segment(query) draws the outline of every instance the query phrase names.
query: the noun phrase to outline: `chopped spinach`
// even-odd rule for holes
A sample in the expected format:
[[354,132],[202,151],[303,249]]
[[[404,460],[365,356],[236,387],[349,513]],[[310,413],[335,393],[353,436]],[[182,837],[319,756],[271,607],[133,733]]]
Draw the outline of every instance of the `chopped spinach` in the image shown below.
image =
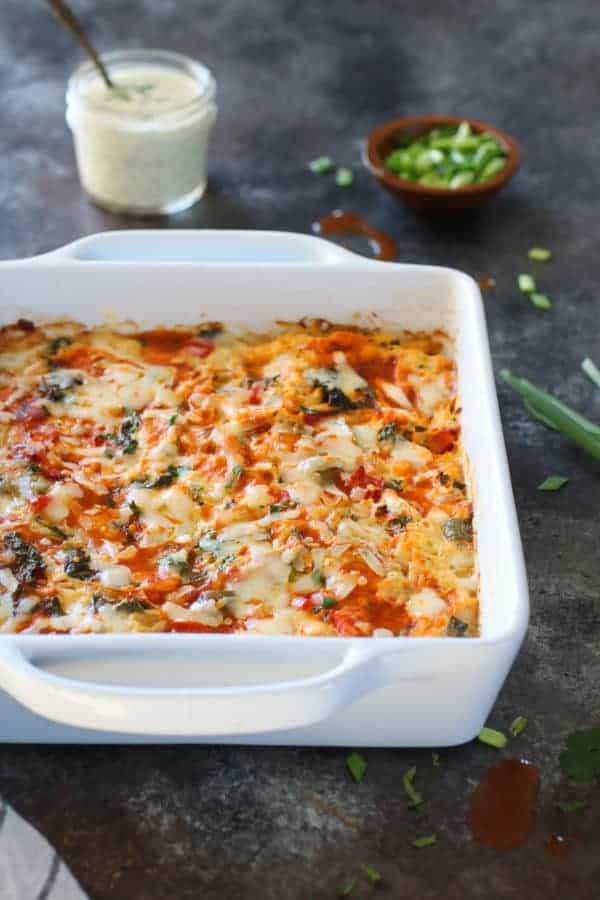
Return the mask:
[[121,448],[124,454],[132,454],[138,449],[138,441],[134,436],[138,430],[141,422],[140,417],[136,410],[132,409],[126,411],[126,417],[122,422],[119,430],[119,434],[116,440],[117,446]]
[[297,502],[289,498],[288,499],[284,499],[277,503],[271,505],[269,509],[269,513],[273,514],[292,509],[297,506]]
[[464,636],[468,629],[468,624],[459,618],[452,616],[449,620],[446,631],[447,636],[460,637]]
[[401,479],[391,479],[385,482],[385,487],[393,490],[402,491],[403,487],[403,483]]
[[138,599],[132,598],[123,600],[114,605],[114,610],[120,614],[128,614],[145,612],[147,609],[151,608],[149,604]]
[[48,354],[52,356],[58,354],[60,350],[64,347],[68,346],[73,343],[72,338],[67,336],[58,336],[51,341],[48,347]]
[[198,336],[208,339],[211,339],[223,332],[223,325],[218,322],[209,322],[200,326],[197,332]]
[[162,474],[153,480],[148,478],[135,479],[133,483],[149,489],[155,489],[170,486],[180,473],[180,468],[174,465],[169,465],[165,473]]
[[323,393],[323,400],[331,407],[342,410],[351,410],[356,408],[355,403],[348,398],[346,394],[337,387],[328,387],[321,384],[321,389]]
[[189,583],[194,579],[194,574],[191,566],[187,560],[179,559],[176,557],[167,557],[162,560],[168,567],[176,572],[181,578],[184,583]]
[[80,580],[89,580],[94,578],[98,573],[91,568],[91,560],[89,554],[79,547],[68,551],[65,557],[64,568],[65,574],[72,578]]
[[444,535],[447,539],[457,543],[470,543],[473,539],[473,529],[472,520],[464,518],[450,518],[444,524],[442,530]]
[[43,518],[36,516],[35,519],[36,522],[47,530],[56,537],[61,540],[66,540],[71,536],[57,526],[44,520]]
[[223,550],[223,543],[216,536],[216,532],[210,531],[202,537],[198,543],[198,548],[204,552],[218,554]]
[[16,532],[8,532],[4,538],[5,547],[12,552],[15,558],[15,564],[14,574],[17,581],[21,584],[28,583],[34,581],[36,577],[42,573],[45,568],[45,563],[39,551],[32,545],[27,542]]
[[220,572],[224,572],[233,562],[236,556],[232,555],[227,555],[222,557],[216,569]]
[[381,428],[378,433],[378,440],[383,441],[393,441],[396,439],[398,432],[398,424],[395,422],[390,422]]
[[405,530],[408,524],[413,521],[412,517],[407,515],[402,515],[392,518],[388,523],[388,528],[393,534],[397,534]]
[[83,384],[83,379],[78,375],[74,375],[70,376],[65,374],[61,375],[54,374],[48,379],[43,379],[40,384],[39,393],[42,397],[47,397],[50,401],[58,403],[63,401],[70,390]]
[[56,595],[51,597],[46,598],[38,602],[32,609],[32,613],[40,612],[47,616],[60,615],[65,615],[59,599]]

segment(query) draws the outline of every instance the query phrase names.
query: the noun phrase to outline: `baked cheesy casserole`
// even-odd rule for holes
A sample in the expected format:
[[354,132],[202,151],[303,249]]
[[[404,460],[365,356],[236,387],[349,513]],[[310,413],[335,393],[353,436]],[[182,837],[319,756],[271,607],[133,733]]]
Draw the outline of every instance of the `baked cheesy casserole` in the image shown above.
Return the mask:
[[0,628],[1,632],[58,633],[155,631],[364,636],[469,636],[478,632],[478,583],[473,544],[472,511],[461,442],[451,343],[442,332],[394,334],[314,320],[277,326],[270,334],[233,334],[218,323],[145,331],[129,326],[88,328],[71,320],[40,325],[21,320],[0,330]]

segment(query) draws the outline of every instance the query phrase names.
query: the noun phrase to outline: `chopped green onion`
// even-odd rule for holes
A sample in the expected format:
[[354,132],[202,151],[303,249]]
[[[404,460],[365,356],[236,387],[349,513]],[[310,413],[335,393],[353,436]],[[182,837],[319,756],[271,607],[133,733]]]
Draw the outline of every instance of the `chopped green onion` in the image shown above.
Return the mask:
[[532,293],[536,291],[536,286],[534,278],[530,275],[526,273],[522,273],[518,275],[517,281],[518,285],[520,291],[524,293]]
[[531,415],[548,428],[554,430],[558,430],[551,420],[539,412],[528,400],[524,400],[524,405],[527,410]]
[[375,885],[381,883],[382,877],[378,870],[374,867],[369,864],[361,863],[360,866],[360,871],[369,882],[370,884]]
[[331,608],[337,605],[337,601],[335,598],[329,597],[324,597],[322,601],[321,602],[322,607],[327,608]]
[[536,413],[552,423],[556,429],[560,431],[596,459],[600,461],[600,427],[561,402],[551,395],[537,387],[527,380],[514,375],[508,370],[501,370],[500,375],[504,381],[508,384],[535,408]]
[[558,475],[549,475],[542,483],[538,485],[538,490],[551,492],[559,490],[567,484],[569,480],[569,477]]
[[354,179],[353,173],[351,169],[344,167],[342,167],[337,170],[335,178],[336,184],[340,187],[346,187],[351,185]]
[[472,184],[492,178],[506,166],[506,152],[493,133],[473,133],[469,122],[462,122],[457,126],[447,126],[443,128],[434,128],[419,137],[392,149],[385,159],[385,167],[402,179],[412,181],[431,188],[458,190]]
[[415,765],[404,773],[402,781],[404,790],[408,798],[408,804],[409,808],[417,808],[423,804],[424,800],[423,796],[415,788],[413,783],[417,770]]
[[333,159],[329,156],[325,155],[316,158],[309,163],[309,168],[312,173],[320,175],[329,173],[334,170],[335,165]]
[[447,186],[451,189],[458,189],[466,186],[472,183],[475,179],[473,172],[468,171],[464,171],[458,173],[451,178]]
[[545,248],[539,247],[534,247],[529,250],[527,254],[530,259],[535,261],[542,262],[550,260],[552,256],[551,251]]
[[539,309],[546,310],[550,309],[552,307],[552,303],[548,297],[544,294],[536,292],[531,292],[529,295],[531,301],[534,306]]
[[431,846],[435,844],[437,839],[435,834],[432,834],[420,837],[419,837],[411,841],[412,846],[418,849],[422,849]]
[[489,162],[482,170],[478,177],[479,182],[486,181],[496,176],[505,166],[505,157],[496,157]]
[[514,739],[523,732],[527,726],[528,722],[527,718],[521,716],[517,716],[513,721],[509,727],[509,732]]
[[356,878],[351,878],[345,882],[337,887],[336,892],[336,896],[342,898],[350,896],[356,885]]
[[581,366],[582,370],[595,385],[596,387],[600,388],[600,370],[590,358],[587,357],[582,361]]
[[356,783],[361,783],[365,776],[367,764],[364,758],[360,753],[353,752],[347,756],[345,761],[348,771]]
[[311,572],[311,577],[314,583],[318,585],[325,585],[326,580],[322,573],[320,569],[313,569],[312,574]]
[[497,749],[501,749],[505,747],[507,743],[507,738],[503,733],[494,729],[485,726],[480,732],[478,736],[479,741],[487,745]]
[[561,812],[567,814],[573,812],[579,811],[585,808],[589,805],[588,800],[584,799],[577,799],[572,801],[558,801],[557,806]]
[[242,466],[236,463],[231,470],[231,474],[229,478],[225,484],[225,489],[229,491],[233,489],[240,477],[244,470]]

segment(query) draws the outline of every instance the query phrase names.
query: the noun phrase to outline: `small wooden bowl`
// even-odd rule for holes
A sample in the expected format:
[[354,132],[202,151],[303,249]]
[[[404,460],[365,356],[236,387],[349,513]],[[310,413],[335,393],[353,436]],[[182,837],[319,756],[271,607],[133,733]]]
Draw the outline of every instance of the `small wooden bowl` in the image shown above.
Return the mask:
[[[365,165],[384,187],[419,212],[435,215],[442,215],[479,207],[500,190],[512,179],[520,164],[521,154],[519,146],[509,135],[481,121],[450,116],[416,116],[393,120],[374,129],[369,136],[364,157]],[[507,154],[504,168],[495,176],[484,182],[468,185],[459,189],[434,188],[400,178],[386,167],[384,162],[390,152],[397,146],[399,139],[415,138],[437,127],[452,125],[457,125],[466,120],[474,133],[491,132]]]

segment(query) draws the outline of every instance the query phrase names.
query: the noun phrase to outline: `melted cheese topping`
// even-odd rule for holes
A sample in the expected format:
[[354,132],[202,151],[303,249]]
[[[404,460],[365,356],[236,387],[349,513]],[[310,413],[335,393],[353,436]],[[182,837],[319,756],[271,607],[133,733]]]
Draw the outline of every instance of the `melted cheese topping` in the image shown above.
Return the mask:
[[304,322],[270,334],[235,337],[218,324],[144,332],[112,327],[89,329],[70,321],[37,327],[21,321],[0,331],[0,632],[246,631],[265,634],[376,636],[477,634],[478,582],[473,548],[472,511],[463,465],[451,347],[443,333],[397,335],[322,322]]

